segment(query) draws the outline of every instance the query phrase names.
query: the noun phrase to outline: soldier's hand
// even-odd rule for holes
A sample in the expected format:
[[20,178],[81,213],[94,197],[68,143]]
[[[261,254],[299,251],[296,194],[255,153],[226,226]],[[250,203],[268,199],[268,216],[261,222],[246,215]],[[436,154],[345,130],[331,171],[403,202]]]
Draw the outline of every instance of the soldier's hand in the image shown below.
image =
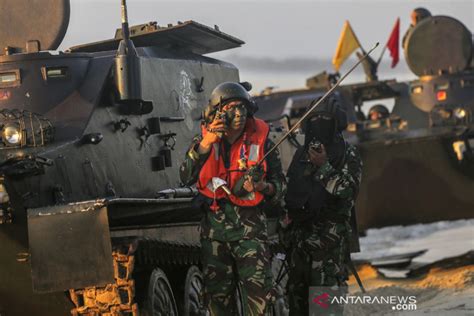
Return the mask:
[[207,126],[207,131],[206,135],[203,140],[205,140],[211,143],[219,142],[221,138],[228,128],[224,120],[220,118],[216,115],[215,119]]
[[245,175],[246,179],[244,182],[243,187],[246,191],[250,193],[255,191],[255,187],[254,182],[253,182],[251,177],[247,175],[246,176]]
[[207,126],[207,133],[203,138],[198,149],[200,154],[209,153],[212,144],[219,142],[223,135],[227,130],[227,126],[223,120],[216,117],[216,119]]
[[260,192],[268,196],[273,196],[275,192],[274,193],[275,190],[273,184],[270,183],[263,180],[258,181],[260,182],[255,182],[250,178],[248,178],[244,183],[243,188],[248,192],[256,192],[254,191]]
[[321,152],[319,152],[311,148],[309,148],[308,153],[310,162],[315,166],[320,167],[327,161],[327,154],[324,145],[321,144]]
[[286,228],[290,225],[293,221],[287,212],[284,214],[285,215],[281,217],[279,222],[281,227],[285,229]]

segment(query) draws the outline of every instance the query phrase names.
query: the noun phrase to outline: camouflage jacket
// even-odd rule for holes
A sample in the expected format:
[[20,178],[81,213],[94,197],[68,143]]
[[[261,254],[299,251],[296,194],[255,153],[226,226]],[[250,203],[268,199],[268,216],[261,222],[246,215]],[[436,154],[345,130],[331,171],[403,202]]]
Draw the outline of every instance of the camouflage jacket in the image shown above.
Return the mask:
[[350,212],[355,203],[361,179],[362,169],[362,162],[358,151],[353,145],[347,144],[344,163],[340,170],[334,168],[328,161],[314,172],[314,176],[325,188],[331,197],[325,206],[322,211],[322,218],[337,214],[343,216],[350,217]]
[[[259,207],[241,207],[234,205],[227,200],[219,201],[220,210],[215,213],[208,210],[206,204],[213,202],[208,199],[201,196],[200,203],[204,206],[205,214],[201,225],[203,237],[223,241],[234,241],[244,239],[265,238],[266,234],[266,218],[262,208],[265,204],[276,205],[280,204],[285,193],[285,178],[282,172],[281,164],[278,150],[276,150],[266,158],[267,166],[266,181],[273,184],[275,189],[275,193],[271,198],[267,198]],[[182,182],[188,186],[193,185],[197,182],[201,168],[207,159],[209,155],[201,155],[196,151],[202,139],[202,135],[198,135],[193,138],[192,144],[186,154],[185,159],[180,168],[180,177]],[[268,138],[265,144],[265,152],[269,150],[273,146],[273,142]]]
[[[354,206],[358,191],[361,179],[362,167],[362,162],[357,149],[352,145],[347,144],[344,162],[340,169],[336,169],[328,162],[318,168],[308,165],[306,174],[313,177],[323,185],[325,189],[329,194],[328,198],[314,221],[309,221],[305,224],[301,224],[291,229],[293,237],[297,239],[296,243],[307,245],[310,250],[315,251],[322,250],[324,251],[341,245],[341,240],[347,237],[351,232],[350,219],[351,211]],[[286,244],[289,241],[282,241]]]

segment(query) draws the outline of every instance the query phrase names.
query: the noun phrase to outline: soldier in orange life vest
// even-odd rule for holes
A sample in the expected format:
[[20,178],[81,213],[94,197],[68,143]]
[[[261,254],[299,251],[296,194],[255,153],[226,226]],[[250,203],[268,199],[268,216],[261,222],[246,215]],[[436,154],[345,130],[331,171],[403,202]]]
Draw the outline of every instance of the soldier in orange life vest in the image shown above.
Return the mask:
[[201,224],[201,239],[204,281],[205,303],[212,315],[237,315],[235,302],[236,286],[240,285],[242,305],[246,315],[263,315],[270,297],[271,277],[270,257],[267,241],[266,218],[262,208],[263,203],[279,203],[283,195],[285,179],[282,173],[279,155],[276,151],[265,160],[259,169],[254,167],[273,144],[268,138],[269,128],[266,123],[253,117],[256,108],[244,86],[238,83],[226,82],[219,85],[213,90],[209,104],[204,112],[204,121],[201,135],[195,137],[180,170],[181,179],[187,186],[195,183],[200,193],[197,200],[205,215]]

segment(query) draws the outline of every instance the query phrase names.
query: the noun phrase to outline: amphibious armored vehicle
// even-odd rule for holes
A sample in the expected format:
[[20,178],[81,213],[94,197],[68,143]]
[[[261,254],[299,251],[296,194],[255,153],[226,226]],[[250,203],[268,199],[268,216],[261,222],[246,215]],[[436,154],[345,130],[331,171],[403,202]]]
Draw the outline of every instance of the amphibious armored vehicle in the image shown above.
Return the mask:
[[[336,89],[336,95],[345,106],[351,123],[345,134],[349,142],[358,145],[364,164],[362,182],[356,206],[359,229],[384,226],[470,218],[474,215],[474,172],[474,133],[473,129],[474,91],[474,78],[472,33],[458,20],[445,16],[435,16],[424,19],[407,33],[404,50],[408,67],[420,78],[410,82],[399,82],[395,80],[371,81],[363,83],[343,85]],[[308,79],[306,88],[286,91],[265,91],[255,97],[259,107],[258,116],[280,128],[286,128],[306,111],[313,100],[319,97],[336,82],[337,76],[325,72]],[[281,149],[283,164],[287,166],[295,148],[288,143]],[[378,103],[368,112],[382,112],[379,117],[366,118],[362,108],[372,105]],[[391,101],[394,105],[389,113],[388,106]]]
[[0,2],[0,139],[0,245],[0,315],[138,315],[198,315],[201,283],[198,222],[201,215],[192,208],[193,189],[180,187],[178,168],[192,137],[199,131],[199,115],[213,88],[222,81],[239,81],[239,72],[233,65],[203,55],[241,46],[241,40],[193,21],[180,22],[163,26],[153,22],[128,28],[126,5],[122,0],[122,26],[111,39],[72,47],[64,52],[55,52],[66,33],[70,11],[70,0],[30,1],[7,0]]

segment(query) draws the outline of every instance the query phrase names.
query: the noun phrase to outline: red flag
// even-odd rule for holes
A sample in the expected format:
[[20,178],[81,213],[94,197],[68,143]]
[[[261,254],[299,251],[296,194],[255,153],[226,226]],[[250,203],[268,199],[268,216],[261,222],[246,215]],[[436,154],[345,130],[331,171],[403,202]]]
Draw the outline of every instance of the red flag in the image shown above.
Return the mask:
[[392,58],[392,62],[391,67],[394,68],[397,64],[399,60],[399,38],[400,20],[398,17],[387,43],[386,46],[389,50]]

